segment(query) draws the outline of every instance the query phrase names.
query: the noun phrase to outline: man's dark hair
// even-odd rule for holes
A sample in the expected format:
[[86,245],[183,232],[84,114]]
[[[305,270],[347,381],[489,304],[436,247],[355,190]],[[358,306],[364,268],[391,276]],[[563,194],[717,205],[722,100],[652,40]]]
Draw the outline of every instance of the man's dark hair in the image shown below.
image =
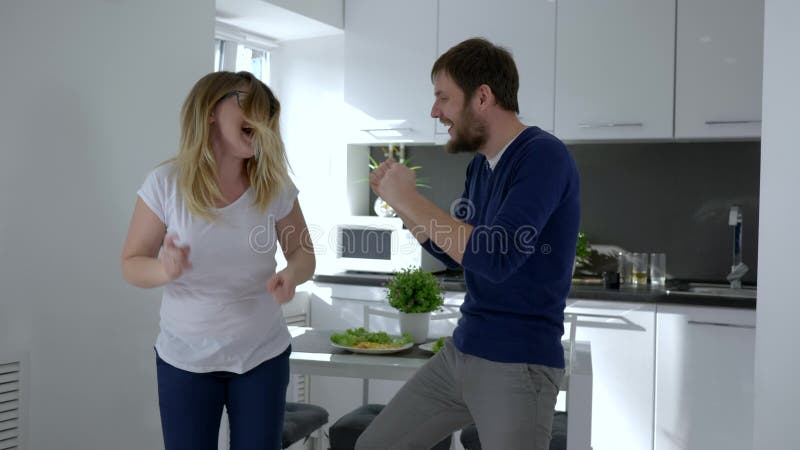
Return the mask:
[[510,52],[504,48],[493,44],[488,40],[481,38],[472,38],[462,42],[451,48],[437,59],[433,66],[431,74],[432,81],[441,71],[447,73],[465,94],[465,102],[471,101],[472,96],[479,86],[485,84],[489,86],[496,98],[498,104],[505,109],[519,113],[517,95],[519,87],[519,77],[516,65]]

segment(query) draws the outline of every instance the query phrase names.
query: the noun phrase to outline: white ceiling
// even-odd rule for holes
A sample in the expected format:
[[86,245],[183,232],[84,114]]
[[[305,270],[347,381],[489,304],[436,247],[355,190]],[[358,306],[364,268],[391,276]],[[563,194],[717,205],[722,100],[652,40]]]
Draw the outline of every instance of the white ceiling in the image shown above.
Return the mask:
[[343,30],[274,5],[262,0],[216,0],[216,11],[217,21],[236,27],[244,31],[270,38],[278,42],[282,41],[334,35],[341,34]]

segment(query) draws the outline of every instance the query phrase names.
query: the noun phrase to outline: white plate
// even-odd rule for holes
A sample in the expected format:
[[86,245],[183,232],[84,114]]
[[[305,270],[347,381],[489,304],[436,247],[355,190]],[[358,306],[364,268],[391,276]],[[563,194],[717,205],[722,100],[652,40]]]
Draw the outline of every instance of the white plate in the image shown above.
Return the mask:
[[331,342],[331,345],[336,348],[346,350],[354,353],[369,354],[387,354],[396,353],[410,348],[415,344],[411,343],[406,343],[401,347],[390,349],[368,349],[351,347],[339,345],[335,343]]
[[427,342],[418,346],[421,350],[428,351],[428,352],[435,353],[433,349],[433,348],[437,341],[430,341],[432,342]]

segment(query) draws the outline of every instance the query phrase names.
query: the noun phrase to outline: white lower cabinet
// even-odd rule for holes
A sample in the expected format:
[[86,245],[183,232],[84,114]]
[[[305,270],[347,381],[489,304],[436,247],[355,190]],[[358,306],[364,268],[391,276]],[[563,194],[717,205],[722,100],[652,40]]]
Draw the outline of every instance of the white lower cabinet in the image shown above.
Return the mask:
[[744,450],[753,449],[753,405],[755,328],[756,314],[754,310],[681,306],[659,306],[657,312],[656,410],[655,415],[655,450],[703,450],[707,449]]
[[655,304],[598,301],[592,300],[568,300],[566,312],[577,315],[576,341],[589,341],[591,345],[593,382],[591,444],[593,450],[643,450],[652,449],[653,438],[655,315]]

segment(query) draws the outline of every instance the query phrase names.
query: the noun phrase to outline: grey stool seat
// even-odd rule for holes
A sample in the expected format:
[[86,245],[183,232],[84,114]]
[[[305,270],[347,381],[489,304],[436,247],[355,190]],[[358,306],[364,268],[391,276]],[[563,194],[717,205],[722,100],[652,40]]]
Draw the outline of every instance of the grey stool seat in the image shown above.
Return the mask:
[[[368,404],[357,408],[349,413],[344,415],[329,428],[329,434],[330,450],[353,450],[358,438],[385,406],[378,404]],[[436,445],[432,450],[449,450],[452,437],[449,436]]]
[[287,402],[285,408],[284,422],[282,436],[282,448],[285,449],[301,439],[308,437],[316,430],[328,422],[329,414],[325,409],[315,405],[299,403]]
[[[565,450],[567,439],[567,413],[557,411],[554,416],[551,434],[550,450]],[[463,429],[460,440],[465,450],[482,450],[476,426],[472,424]]]

